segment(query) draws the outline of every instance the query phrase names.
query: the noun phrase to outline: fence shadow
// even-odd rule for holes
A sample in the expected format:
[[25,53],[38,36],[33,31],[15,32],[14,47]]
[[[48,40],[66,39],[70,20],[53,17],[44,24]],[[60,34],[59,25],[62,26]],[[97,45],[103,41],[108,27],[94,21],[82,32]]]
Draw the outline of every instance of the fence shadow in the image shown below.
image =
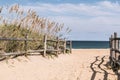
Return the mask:
[[93,72],[93,73],[90,80],[94,80],[97,72],[94,68],[93,66],[98,60],[99,62],[98,57],[100,56],[96,56],[96,57],[95,61],[91,63],[90,67]]
[[1,58],[0,57],[0,61],[2,61],[6,59],[5,57]]
[[[95,61],[91,63],[90,67],[93,72],[93,73],[90,80],[95,80],[96,75],[97,73],[104,74],[104,76],[103,80],[108,80],[107,77],[108,79],[108,74],[113,75],[114,75],[116,74],[109,73],[103,68],[102,67],[103,64],[105,60],[105,56],[103,56],[103,57],[99,59],[98,60],[99,56],[94,57],[96,58]],[[97,66],[98,69],[100,69],[100,71],[95,70],[94,65]],[[116,75],[119,75],[118,76],[118,80],[120,80],[120,73]],[[98,62],[99,60],[99,64],[96,64],[96,62]],[[103,65],[106,67],[108,66]]]
[[107,80],[108,76],[108,72],[100,66],[103,64],[105,56],[103,56],[100,61],[102,61],[98,64],[98,68],[104,72],[104,79],[102,80]]

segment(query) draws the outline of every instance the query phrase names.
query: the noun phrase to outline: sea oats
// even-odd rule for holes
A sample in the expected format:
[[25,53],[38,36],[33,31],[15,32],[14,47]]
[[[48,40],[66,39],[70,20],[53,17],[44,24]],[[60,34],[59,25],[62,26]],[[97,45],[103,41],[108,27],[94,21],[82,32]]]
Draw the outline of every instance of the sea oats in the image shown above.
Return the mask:
[[[3,24],[5,24],[4,29],[2,30],[0,30],[0,34],[4,36],[2,37],[9,37],[24,38],[26,33],[27,35],[28,33],[29,37],[34,38],[44,38],[40,36],[42,35],[42,36],[46,34],[47,34],[48,38],[55,38],[59,35],[60,36],[62,35],[61,32],[62,31],[63,31],[64,27],[63,26],[65,25],[57,23],[53,21],[51,21],[46,18],[40,17],[36,12],[36,11],[30,9],[26,12],[17,4],[15,4],[8,8],[8,15],[6,15],[10,17],[3,18],[6,16],[2,17],[0,15],[0,19]],[[16,42],[12,41],[14,42],[5,42],[4,46],[7,45],[5,46],[9,45],[9,47],[5,47],[6,51],[10,51],[12,48],[16,48],[12,51],[19,50],[25,49],[22,47],[24,46],[24,42]],[[39,45],[41,45],[36,42],[32,43],[31,41],[29,46],[29,48],[34,49],[32,48]],[[69,31],[71,30],[69,29],[65,30],[64,31],[70,32]],[[17,43],[19,47],[14,47]],[[10,46],[9,44],[13,44],[12,43],[14,44]],[[7,32],[5,33],[3,35],[3,32]],[[64,34],[66,32],[62,33]]]

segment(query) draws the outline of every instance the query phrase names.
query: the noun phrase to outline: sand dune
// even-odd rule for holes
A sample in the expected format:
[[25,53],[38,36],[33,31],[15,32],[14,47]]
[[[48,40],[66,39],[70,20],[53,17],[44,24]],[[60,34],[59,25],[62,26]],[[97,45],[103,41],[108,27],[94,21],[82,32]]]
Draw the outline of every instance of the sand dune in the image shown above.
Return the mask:
[[56,57],[52,58],[44,58],[41,56],[28,56],[28,58],[24,57],[24,56],[11,59],[7,61],[1,61],[0,64],[0,76],[1,80],[117,80],[117,77],[112,70],[108,69],[107,69],[105,65],[108,60],[109,54],[109,49],[81,49],[77,50],[73,50],[73,54],[61,54],[57,59]]

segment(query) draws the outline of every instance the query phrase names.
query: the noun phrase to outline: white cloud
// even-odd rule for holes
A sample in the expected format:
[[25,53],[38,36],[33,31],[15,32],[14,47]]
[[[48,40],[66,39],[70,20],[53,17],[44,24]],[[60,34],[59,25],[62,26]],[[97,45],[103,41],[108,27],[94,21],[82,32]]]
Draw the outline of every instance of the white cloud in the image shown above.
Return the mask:
[[115,2],[117,3],[113,3],[108,1],[103,1],[95,4],[82,4],[84,3],[74,4],[67,3],[59,4],[51,4],[41,3],[37,3],[37,4],[33,6],[34,5],[24,6],[24,7],[29,9],[30,8],[35,9],[37,11],[47,11],[45,12],[49,11],[53,12],[53,14],[55,13],[62,14],[60,13],[64,14],[69,12],[71,14],[75,14],[79,15],[77,14],[82,14],[94,16],[104,15],[104,16],[108,15],[112,16],[110,15],[117,15],[113,12],[110,11],[112,10],[116,12],[119,12],[120,11],[120,7],[119,3]]
[[[49,4],[37,3],[36,5],[32,5],[22,6],[26,9],[31,9],[29,8],[36,10],[39,15],[50,18],[52,20],[53,20],[57,21],[61,23],[65,23],[65,25],[71,27],[72,29],[72,34],[71,32],[72,39],[83,39],[81,40],[87,39],[87,38],[88,36],[90,37],[91,35],[91,38],[88,38],[89,40],[106,40],[108,39],[110,34],[115,31],[120,33],[119,31],[120,29],[120,10],[120,4],[116,2],[117,3],[113,3],[109,1],[104,1],[93,4],[86,4],[82,3],[78,4],[72,4],[68,3],[60,4]],[[83,35],[85,34],[86,36]]]

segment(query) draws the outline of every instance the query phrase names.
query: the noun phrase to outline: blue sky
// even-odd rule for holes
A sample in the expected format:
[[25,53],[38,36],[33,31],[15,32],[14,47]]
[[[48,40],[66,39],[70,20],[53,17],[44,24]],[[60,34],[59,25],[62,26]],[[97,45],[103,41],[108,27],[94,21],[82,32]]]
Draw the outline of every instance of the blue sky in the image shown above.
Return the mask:
[[102,1],[106,1],[117,2],[115,1],[119,2],[119,0],[0,0],[2,2],[0,4],[9,4],[18,3],[23,4],[30,3],[34,4],[32,3],[50,3],[54,4],[65,3],[70,3],[74,4],[85,3],[91,3],[89,4],[98,2]]
[[71,28],[72,30],[72,32],[68,35],[67,36],[71,38],[69,39],[76,40],[108,40],[110,36],[113,32],[118,32],[119,35],[120,33],[120,0],[0,0],[0,4],[1,6],[10,5],[17,3],[18,3],[25,9],[33,9],[42,17],[44,17],[49,18],[49,19],[60,23],[64,23],[65,25],[66,26]]

